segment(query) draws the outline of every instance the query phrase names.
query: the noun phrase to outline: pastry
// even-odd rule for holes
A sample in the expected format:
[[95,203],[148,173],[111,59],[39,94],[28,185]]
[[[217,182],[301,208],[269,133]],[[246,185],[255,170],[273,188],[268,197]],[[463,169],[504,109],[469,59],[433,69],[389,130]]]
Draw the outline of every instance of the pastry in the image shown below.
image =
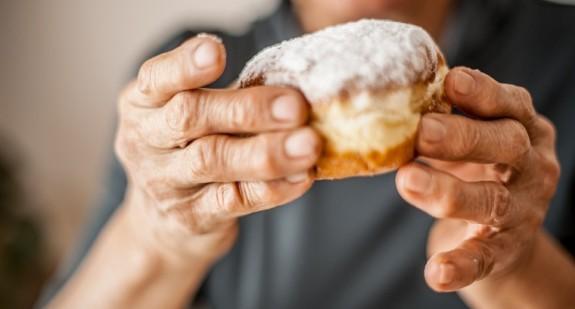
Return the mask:
[[331,27],[266,48],[249,61],[240,75],[239,84],[241,88],[263,85],[286,86],[299,89],[311,105],[310,125],[318,131],[324,140],[324,150],[316,166],[316,179],[334,179],[377,174],[390,171],[413,159],[414,155],[414,142],[422,114],[429,112],[450,112],[450,106],[443,95],[443,84],[448,68],[441,52],[428,33],[418,26],[385,20],[362,20]]

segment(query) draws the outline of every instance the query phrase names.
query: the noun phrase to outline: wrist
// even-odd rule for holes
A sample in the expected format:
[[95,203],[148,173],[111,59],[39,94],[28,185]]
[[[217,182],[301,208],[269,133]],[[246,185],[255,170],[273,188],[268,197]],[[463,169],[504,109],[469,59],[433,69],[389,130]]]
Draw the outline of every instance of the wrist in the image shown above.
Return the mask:
[[190,298],[201,283],[212,262],[211,260],[198,258],[190,258],[185,262],[151,246],[141,236],[142,228],[135,230],[125,204],[114,215],[100,235],[97,241],[79,269],[65,287],[53,301],[52,307],[57,308],[98,307],[115,307],[119,308],[136,307],[182,307]]
[[138,189],[129,187],[123,204],[118,214],[121,218],[126,229],[125,233],[130,236],[135,245],[139,247],[144,254],[152,259],[159,259],[163,262],[177,267],[184,268],[190,265],[211,265],[223,255],[229,251],[235,241],[237,233],[237,227],[235,221],[215,231],[201,234],[194,234],[171,217],[161,213],[155,204],[145,193]]

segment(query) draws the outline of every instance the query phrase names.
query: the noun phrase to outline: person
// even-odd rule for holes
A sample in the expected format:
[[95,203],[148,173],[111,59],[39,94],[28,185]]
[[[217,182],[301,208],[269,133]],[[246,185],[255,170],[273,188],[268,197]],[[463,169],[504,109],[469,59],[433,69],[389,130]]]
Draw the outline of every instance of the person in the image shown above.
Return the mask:
[[[185,306],[200,295],[216,308],[462,308],[575,308],[574,219],[575,145],[572,141],[575,115],[575,56],[575,8],[543,1],[297,0],[283,2],[275,14],[254,24],[246,34],[235,36],[215,31],[223,40],[191,30],[178,35],[142,65],[137,76],[119,96],[119,119],[115,148],[120,163],[114,163],[107,199],[91,235],[80,249],[77,259],[58,278],[50,306],[56,308],[116,307],[121,308],[164,308]],[[277,87],[229,88],[248,59],[264,47],[301,34],[361,18],[386,18],[422,25],[440,43],[452,68],[445,81],[446,94],[459,112],[451,115],[428,114],[422,118],[416,149],[421,158],[400,168],[396,174],[314,183],[310,172],[321,150],[321,140],[306,124],[308,106],[301,94],[292,89]]]

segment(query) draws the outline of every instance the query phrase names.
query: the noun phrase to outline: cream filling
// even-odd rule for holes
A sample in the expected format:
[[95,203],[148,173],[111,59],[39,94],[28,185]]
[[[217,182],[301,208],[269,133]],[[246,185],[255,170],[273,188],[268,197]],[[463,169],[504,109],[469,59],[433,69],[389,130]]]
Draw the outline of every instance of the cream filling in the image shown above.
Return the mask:
[[447,66],[441,66],[436,75],[435,80],[427,85],[426,89],[417,89],[413,87],[405,87],[388,91],[378,92],[363,91],[345,99],[334,100],[324,104],[313,105],[314,120],[312,124],[327,140],[329,149],[338,152],[352,152],[369,153],[373,151],[384,152],[403,143],[416,134],[421,116],[422,107],[433,96],[441,93],[445,76],[448,70]]
[[384,151],[404,142],[416,132],[420,117],[419,111],[412,110],[411,105],[413,92],[411,88],[406,88],[383,94],[372,94],[368,92],[362,92],[348,100],[331,101],[316,116],[317,121],[313,124],[325,137],[331,149],[337,152],[355,152],[368,153],[372,151]]

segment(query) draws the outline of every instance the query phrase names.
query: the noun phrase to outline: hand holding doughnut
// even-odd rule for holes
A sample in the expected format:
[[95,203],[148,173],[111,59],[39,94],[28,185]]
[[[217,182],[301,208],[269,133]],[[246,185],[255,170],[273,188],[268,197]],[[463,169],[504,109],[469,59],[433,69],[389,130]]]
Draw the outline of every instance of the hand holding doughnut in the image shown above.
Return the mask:
[[408,202],[438,219],[429,237],[428,250],[430,255],[425,274],[428,284],[437,291],[451,291],[460,289],[485,278],[500,278],[521,269],[529,259],[541,231],[541,226],[559,180],[559,166],[555,151],[555,132],[551,123],[536,113],[529,94],[524,88],[500,83],[483,73],[465,68],[454,68],[446,77],[445,88],[446,94],[456,106],[475,119],[457,115],[428,114],[423,117],[421,128],[416,144],[417,151],[430,166],[419,163],[411,163],[399,169],[396,180],[399,192]]
[[[225,67],[226,54],[223,46],[217,38],[205,34],[191,39],[175,49],[147,61],[141,68],[138,78],[127,87],[119,99],[120,122],[116,142],[116,151],[128,175],[128,192],[124,207],[126,215],[146,246],[168,256],[181,256],[184,261],[191,255],[212,259],[226,252],[235,238],[237,217],[284,204],[298,197],[311,187],[313,180],[307,172],[316,163],[321,147],[321,141],[312,129],[305,126],[308,116],[308,106],[300,93],[291,89],[276,87],[263,87],[217,90],[200,88],[218,79]],[[145,232],[140,232],[138,226],[146,225]]]

